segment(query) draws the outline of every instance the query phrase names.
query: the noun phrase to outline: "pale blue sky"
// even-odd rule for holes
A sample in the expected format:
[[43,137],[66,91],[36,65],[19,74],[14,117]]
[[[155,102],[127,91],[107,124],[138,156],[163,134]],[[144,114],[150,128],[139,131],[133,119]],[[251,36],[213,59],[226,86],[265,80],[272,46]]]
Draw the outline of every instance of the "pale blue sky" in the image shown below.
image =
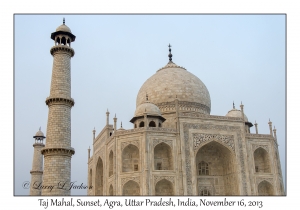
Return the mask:
[[[46,135],[48,108],[45,104],[45,99],[49,96],[52,66],[53,59],[49,51],[55,42],[49,36],[62,22],[62,18],[66,17],[66,24],[77,38],[72,45],[76,55],[72,58],[72,96],[76,102],[72,110],[72,145],[75,149],[75,154],[72,158],[72,181],[87,184],[87,148],[92,145],[92,131],[95,126],[98,134],[105,124],[105,114],[107,107],[111,114],[110,120],[112,124],[112,117],[116,112],[119,126],[122,120],[124,129],[129,129],[133,127],[129,121],[133,116],[135,109],[135,101],[139,89],[146,80],[168,62],[168,43],[172,45],[173,61],[178,65],[182,66],[201,79],[208,89],[211,99],[211,114],[224,116],[232,107],[233,99],[237,108],[242,100],[245,112],[251,123],[257,122],[259,133],[268,134],[269,130],[268,123],[269,117],[276,127],[283,173],[285,179],[285,41],[285,40],[285,15],[279,15],[15,15],[15,22],[15,161],[15,195],[27,195],[30,191],[22,189],[22,183],[30,180],[30,173],[32,161],[34,136],[40,126]],[[71,195],[86,194],[86,190],[73,190]],[[251,132],[256,132],[252,127]]]

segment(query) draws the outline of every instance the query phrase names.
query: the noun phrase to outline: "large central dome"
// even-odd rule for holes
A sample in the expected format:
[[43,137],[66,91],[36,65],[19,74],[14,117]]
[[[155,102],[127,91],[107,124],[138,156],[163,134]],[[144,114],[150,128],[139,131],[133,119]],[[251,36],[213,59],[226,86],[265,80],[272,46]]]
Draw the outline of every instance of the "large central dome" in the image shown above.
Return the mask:
[[[178,66],[174,63],[171,60],[166,66],[160,69],[143,84],[139,91],[137,98],[136,105],[137,107],[145,101],[146,94],[148,93],[149,101],[154,104],[161,108],[162,107],[168,104],[171,105],[177,97],[179,104],[182,108],[181,111],[190,111],[199,112],[205,114],[210,114],[211,102],[209,93],[206,87],[202,81],[197,77],[182,67]],[[164,113],[163,109],[161,113]]]

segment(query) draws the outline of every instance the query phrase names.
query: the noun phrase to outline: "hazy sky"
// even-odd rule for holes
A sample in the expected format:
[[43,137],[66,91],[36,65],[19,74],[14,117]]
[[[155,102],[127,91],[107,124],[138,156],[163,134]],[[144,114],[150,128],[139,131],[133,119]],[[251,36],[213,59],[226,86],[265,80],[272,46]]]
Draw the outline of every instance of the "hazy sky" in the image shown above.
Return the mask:
[[[283,176],[285,180],[286,165],[285,90],[285,52],[285,15],[279,15],[14,15],[15,40],[14,44],[15,60],[15,146],[14,151],[15,159],[15,195],[28,195],[30,191],[22,188],[22,183],[30,180],[30,172],[32,165],[34,136],[40,126],[47,137],[46,130],[48,110],[44,100],[50,95],[50,87],[53,58],[49,51],[55,42],[49,37],[61,23],[64,16],[67,24],[77,39],[71,44],[76,53],[71,62],[72,97],[76,103],[71,112],[72,126],[72,145],[75,149],[75,154],[72,158],[72,170],[71,181],[87,184],[87,148],[92,145],[92,131],[95,126],[97,135],[106,124],[106,108],[110,111],[110,124],[115,113],[118,119],[118,128],[122,120],[124,129],[130,129],[134,126],[128,121],[134,116],[136,97],[141,85],[160,68],[168,63],[168,43],[172,45],[173,61],[201,79],[208,89],[211,99],[211,114],[223,116],[232,109],[233,100],[238,108],[243,101],[245,114],[252,123],[257,122],[259,133],[269,134],[268,118],[276,125]],[[72,190],[71,195],[85,195],[87,190]],[[250,132],[255,133],[254,126]]]

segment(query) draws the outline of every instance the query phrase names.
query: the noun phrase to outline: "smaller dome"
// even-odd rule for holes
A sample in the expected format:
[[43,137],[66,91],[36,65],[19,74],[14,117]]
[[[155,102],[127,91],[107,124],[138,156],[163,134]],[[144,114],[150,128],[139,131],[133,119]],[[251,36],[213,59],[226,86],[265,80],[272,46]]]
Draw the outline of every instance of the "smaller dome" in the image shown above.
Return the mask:
[[[233,117],[242,118],[242,112],[240,110],[233,108],[233,109],[229,111],[226,115],[226,117]],[[248,119],[246,115],[244,113],[244,118],[245,122],[248,122]]]
[[159,108],[154,104],[148,101],[145,102],[141,104],[136,108],[135,115],[134,115],[135,117],[139,116],[143,116],[146,111],[147,115],[160,116],[161,116],[161,113]]
[[71,33],[71,31],[69,27],[64,24],[63,24],[57,28],[56,31],[56,32],[60,31],[67,32]]
[[40,130],[34,135],[37,137],[44,137],[44,135],[42,131]]

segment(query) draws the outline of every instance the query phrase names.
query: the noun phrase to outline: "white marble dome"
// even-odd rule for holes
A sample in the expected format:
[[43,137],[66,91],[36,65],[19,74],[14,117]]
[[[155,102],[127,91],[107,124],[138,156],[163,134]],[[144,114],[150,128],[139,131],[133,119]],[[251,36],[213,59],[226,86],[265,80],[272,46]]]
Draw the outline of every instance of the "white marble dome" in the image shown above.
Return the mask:
[[60,25],[56,30],[56,32],[60,31],[67,32],[71,33],[71,31],[69,27],[64,24]]
[[44,135],[42,131],[40,130],[34,135],[37,137],[43,137]]
[[143,84],[138,93],[136,101],[136,108],[143,103],[147,93],[150,101],[158,106],[166,102],[173,102],[177,97],[180,102],[189,102],[194,103],[202,109],[201,107],[203,107],[202,113],[209,114],[211,107],[211,102],[209,93],[206,87],[202,81],[197,77],[182,67],[178,66],[174,62],[169,62],[166,66],[160,69]]
[[143,116],[146,111],[147,115],[160,116],[161,116],[161,113],[159,108],[154,104],[148,101],[144,101],[144,103],[140,104],[136,109],[134,116],[136,117],[141,116]]
[[[228,111],[228,114],[227,112],[226,117],[233,117],[242,118],[242,112],[240,110],[233,108],[232,110]],[[248,119],[246,115],[244,113],[244,118],[245,122],[248,122]]]

